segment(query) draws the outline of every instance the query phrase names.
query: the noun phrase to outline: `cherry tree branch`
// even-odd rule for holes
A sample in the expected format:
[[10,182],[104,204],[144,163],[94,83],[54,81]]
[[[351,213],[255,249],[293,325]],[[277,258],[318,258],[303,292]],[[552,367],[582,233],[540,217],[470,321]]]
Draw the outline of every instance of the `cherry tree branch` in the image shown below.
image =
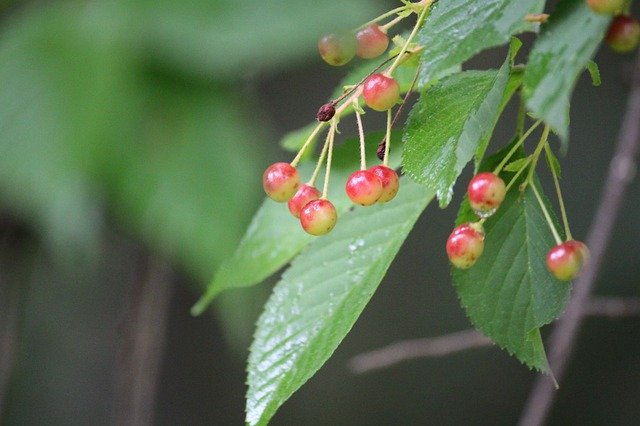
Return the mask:
[[[405,340],[391,344],[387,346],[357,355],[350,360],[348,366],[353,373],[360,374],[388,367],[409,360],[430,357],[440,357],[463,351],[492,345],[492,341],[474,329],[469,329],[437,337]],[[640,298],[598,297],[592,297],[586,305],[585,315],[615,319],[627,317],[640,317]]]
[[[562,379],[567,363],[571,357],[576,338],[584,319],[588,312],[588,302],[608,246],[618,214],[622,206],[627,189],[634,176],[636,169],[636,158],[640,142],[640,54],[638,54],[633,72],[629,97],[614,155],[611,161],[600,203],[586,241],[591,253],[591,259],[582,274],[575,283],[573,293],[565,313],[557,323],[548,341],[550,366],[558,382]],[[540,375],[535,382],[519,421],[521,426],[533,426],[543,424],[552,406],[556,392],[552,381]]]

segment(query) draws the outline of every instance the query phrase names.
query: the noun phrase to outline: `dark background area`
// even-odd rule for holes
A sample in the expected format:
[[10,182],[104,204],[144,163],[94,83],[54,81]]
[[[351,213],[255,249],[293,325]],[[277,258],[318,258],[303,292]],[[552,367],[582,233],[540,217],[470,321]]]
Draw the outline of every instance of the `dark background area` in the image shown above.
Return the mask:
[[[307,17],[305,6],[295,1],[251,2],[235,7],[231,1],[121,1],[107,2],[0,2],[0,74],[4,87],[0,89],[0,425],[135,424],[125,413],[137,385],[157,390],[151,416],[154,424],[242,424],[244,419],[245,366],[253,325],[278,275],[251,289],[227,291],[204,316],[193,318],[188,312],[222,259],[229,255],[261,200],[260,175],[268,164],[291,157],[277,146],[284,133],[306,125],[347,71],[324,64],[316,53],[314,40],[333,26],[353,27],[398,4],[390,1],[317,2]],[[272,421],[273,425],[515,424],[536,375],[499,348],[485,347],[440,358],[413,360],[379,371],[356,376],[346,368],[350,357],[402,339],[442,335],[470,327],[452,286],[444,245],[471,170],[467,169],[459,180],[451,207],[442,211],[433,202],[419,220],[361,318],[328,363],[281,408]],[[584,325],[548,424],[636,425],[640,415],[640,319],[591,318]],[[626,100],[633,56],[620,56],[603,47],[596,56],[603,84],[594,88],[586,71],[579,80],[572,102],[570,149],[561,159],[563,188],[574,237],[586,237],[614,147]],[[634,179],[597,284],[597,295],[638,297],[640,187]],[[512,138],[516,111],[511,104],[500,121],[488,151],[496,151]],[[464,68],[494,68],[504,60],[505,48],[487,50]],[[152,359],[141,382],[134,372],[141,340]],[[368,130],[382,128],[383,114],[367,114]],[[535,37],[522,36],[527,49]],[[547,176],[542,176],[549,193],[553,189]],[[48,96],[56,108],[40,101]]]

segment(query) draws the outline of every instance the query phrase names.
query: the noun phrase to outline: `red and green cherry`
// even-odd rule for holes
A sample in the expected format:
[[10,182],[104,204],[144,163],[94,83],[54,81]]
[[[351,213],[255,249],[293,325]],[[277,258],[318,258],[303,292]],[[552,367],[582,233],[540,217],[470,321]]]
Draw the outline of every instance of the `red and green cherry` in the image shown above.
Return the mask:
[[448,238],[446,245],[446,250],[450,261],[454,267],[461,269],[467,269],[474,265],[483,252],[484,248],[484,232],[481,224],[477,223],[465,223],[455,228]]
[[340,33],[336,33],[323,36],[318,43],[318,50],[323,60],[329,64],[335,66],[340,66],[349,62],[356,54],[357,43],[355,35],[350,32],[344,32]]
[[385,203],[393,199],[396,195],[399,189],[399,178],[396,172],[392,169],[383,165],[378,165],[368,169],[379,178],[382,184],[382,192],[377,201],[379,203]]
[[612,50],[619,53],[627,53],[632,51],[637,47],[640,42],[640,23],[634,18],[629,16],[621,15],[614,18],[611,23],[605,38]]
[[370,59],[378,57],[386,51],[389,44],[389,40],[387,35],[377,24],[373,24],[362,29],[356,33],[357,46],[356,51],[357,56],[366,59]]
[[363,86],[362,95],[367,106],[377,111],[387,111],[400,101],[400,87],[396,80],[379,72],[368,77]]
[[621,11],[625,7],[626,0],[587,0],[588,5],[594,12],[602,14],[613,14]]
[[333,229],[337,221],[337,213],[333,204],[328,200],[324,198],[320,198],[309,202],[304,206],[300,212],[300,221],[304,231],[315,236],[325,235]]
[[306,184],[300,186],[295,194],[288,202],[288,207],[291,213],[294,217],[299,218],[302,208],[311,201],[319,199],[321,195],[320,191],[313,186]]
[[296,168],[285,162],[279,162],[273,164],[266,169],[263,175],[263,187],[266,194],[275,201],[280,202],[288,201],[296,192],[300,185],[300,178]]
[[548,253],[546,259],[547,268],[555,278],[561,281],[568,281],[576,278],[579,274],[583,266],[589,258],[589,252],[587,246],[582,242],[574,240],[570,240],[552,247]]
[[473,177],[469,183],[467,191],[469,202],[471,207],[479,217],[483,218],[491,216],[497,209],[503,201],[506,195],[506,187],[504,181],[499,177],[493,173],[489,172],[484,172]]
[[352,202],[365,206],[369,206],[375,204],[381,196],[383,192],[383,184],[376,174],[370,170],[359,170],[350,175],[346,183],[345,189],[348,196]]

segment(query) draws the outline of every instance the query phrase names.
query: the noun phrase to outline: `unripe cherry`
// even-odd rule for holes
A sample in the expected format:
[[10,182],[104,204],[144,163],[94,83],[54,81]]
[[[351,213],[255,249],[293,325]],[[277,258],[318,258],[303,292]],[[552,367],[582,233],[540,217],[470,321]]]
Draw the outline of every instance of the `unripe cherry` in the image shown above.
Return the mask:
[[589,258],[589,252],[587,246],[582,242],[574,240],[570,240],[552,247],[548,253],[546,259],[547,268],[558,280],[567,281],[574,279],[578,276],[583,266]]
[[385,52],[389,43],[388,35],[382,31],[379,25],[373,24],[356,32],[357,47],[356,53],[360,58],[368,59],[376,58]]
[[626,0],[587,0],[588,5],[594,12],[602,14],[613,14],[620,11],[624,8]]
[[340,66],[346,64],[355,56],[357,43],[354,34],[350,32],[343,32],[341,33],[335,33],[323,36],[318,43],[319,52],[324,61],[333,66]]
[[611,49],[619,53],[627,53],[632,51],[637,47],[640,42],[640,24],[634,17],[620,15],[614,18],[611,23],[605,38]]
[[337,213],[333,204],[326,199],[322,198],[311,201],[304,206],[300,212],[300,221],[304,230],[311,235],[318,236],[326,234],[333,229],[337,221]]
[[377,111],[387,111],[400,101],[400,87],[396,80],[381,73],[377,73],[370,76],[364,83],[362,94],[366,105]]
[[263,175],[263,188],[268,196],[275,201],[280,202],[284,202],[290,199],[296,192],[300,184],[300,178],[296,168],[285,162],[279,162],[273,164],[266,169]]
[[359,170],[350,175],[346,183],[346,192],[349,198],[355,203],[365,206],[369,206],[375,204],[381,196],[383,191],[383,186],[381,181],[376,174],[369,170]]
[[483,252],[484,248],[484,232],[480,224],[474,223],[466,223],[456,227],[450,235],[447,241],[446,248],[447,254],[451,262],[456,268],[463,269],[467,269],[474,265]]
[[506,187],[504,181],[499,177],[493,173],[489,172],[483,172],[473,177],[469,183],[467,191],[470,205],[477,215],[483,218],[491,216],[497,209],[503,201],[506,195]]
[[382,192],[377,202],[380,203],[385,203],[393,199],[396,195],[399,189],[399,178],[396,172],[392,169],[383,165],[378,165],[368,169],[378,177],[382,184]]
[[291,213],[294,217],[299,218],[301,209],[311,201],[320,198],[321,194],[319,190],[314,187],[310,185],[304,184],[298,190],[295,194],[288,202],[288,207]]

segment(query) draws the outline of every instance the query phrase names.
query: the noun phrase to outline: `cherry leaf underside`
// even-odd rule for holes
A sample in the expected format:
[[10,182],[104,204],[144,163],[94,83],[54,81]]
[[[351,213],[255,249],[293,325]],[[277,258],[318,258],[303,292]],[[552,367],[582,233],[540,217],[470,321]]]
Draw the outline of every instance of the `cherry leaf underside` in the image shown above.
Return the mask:
[[[487,220],[484,226],[486,235],[484,252],[475,265],[466,270],[453,269],[453,280],[462,305],[474,326],[511,354],[530,367],[545,372],[549,370],[539,328],[557,318],[565,308],[570,292],[570,284],[556,280],[546,269],[545,260],[547,252],[555,243],[541,209],[530,186],[521,194],[516,183],[496,213]],[[471,210],[465,197],[459,213],[457,224],[478,219]],[[491,170],[501,159],[500,153],[487,160],[481,170]],[[505,172],[501,176],[507,183],[514,174]],[[536,186],[541,193],[540,185],[535,178]],[[546,206],[550,209],[549,204],[545,199]],[[554,225],[559,229],[554,217]]]
[[[263,281],[285,265],[315,238],[309,235],[302,230],[299,220],[293,217],[288,210],[287,203],[277,203],[270,199],[266,199],[253,218],[234,254],[224,262],[216,272],[212,281],[208,286],[205,293],[192,309],[194,316],[204,311],[218,293],[226,289],[252,286]],[[349,175],[359,168],[359,148],[357,139],[348,139],[334,149],[329,195],[338,212],[340,221],[340,214],[346,211],[353,205],[345,193],[344,185]],[[375,154],[377,145],[383,137],[383,132],[369,134],[366,138],[368,150],[368,165],[379,164]],[[310,178],[315,161],[299,165],[300,176],[303,181]],[[400,164],[398,149],[391,149],[390,167],[396,167]],[[399,134],[392,132],[392,146],[399,144]],[[324,174],[322,171],[316,184],[321,189]]]
[[442,207],[447,206],[452,196],[452,188],[458,176],[469,161],[473,158],[481,144],[488,139],[502,109],[510,74],[512,59],[519,46],[519,42],[514,42],[508,58],[499,70],[477,71],[467,71],[447,77],[422,93],[420,98],[411,111],[404,133],[403,169],[420,183],[435,191]]
[[463,0],[450,0],[435,3],[431,12],[417,36],[417,42],[424,47],[421,59],[420,81],[424,82],[443,77],[451,68],[461,64],[483,50],[504,44],[509,41],[512,35],[534,30],[536,26],[525,21],[525,16],[530,13],[539,13],[543,9],[544,1],[536,0],[487,0],[482,2]]
[[544,120],[561,138],[565,150],[568,137],[569,111],[569,102],[578,77],[588,65],[607,29],[611,17],[591,11],[584,0],[564,0],[559,3],[556,10],[552,13],[547,24],[543,25],[541,33],[530,54],[523,80],[523,91],[527,107],[533,115]]
[[326,236],[315,240],[308,250],[296,258],[276,286],[259,320],[248,363],[247,424],[252,425],[266,424],[280,406],[322,366],[350,330],[375,291],[394,257],[419,216],[433,196],[430,191],[408,179],[402,179],[400,190],[396,198],[386,204],[369,207],[358,207],[341,217],[335,229]]

